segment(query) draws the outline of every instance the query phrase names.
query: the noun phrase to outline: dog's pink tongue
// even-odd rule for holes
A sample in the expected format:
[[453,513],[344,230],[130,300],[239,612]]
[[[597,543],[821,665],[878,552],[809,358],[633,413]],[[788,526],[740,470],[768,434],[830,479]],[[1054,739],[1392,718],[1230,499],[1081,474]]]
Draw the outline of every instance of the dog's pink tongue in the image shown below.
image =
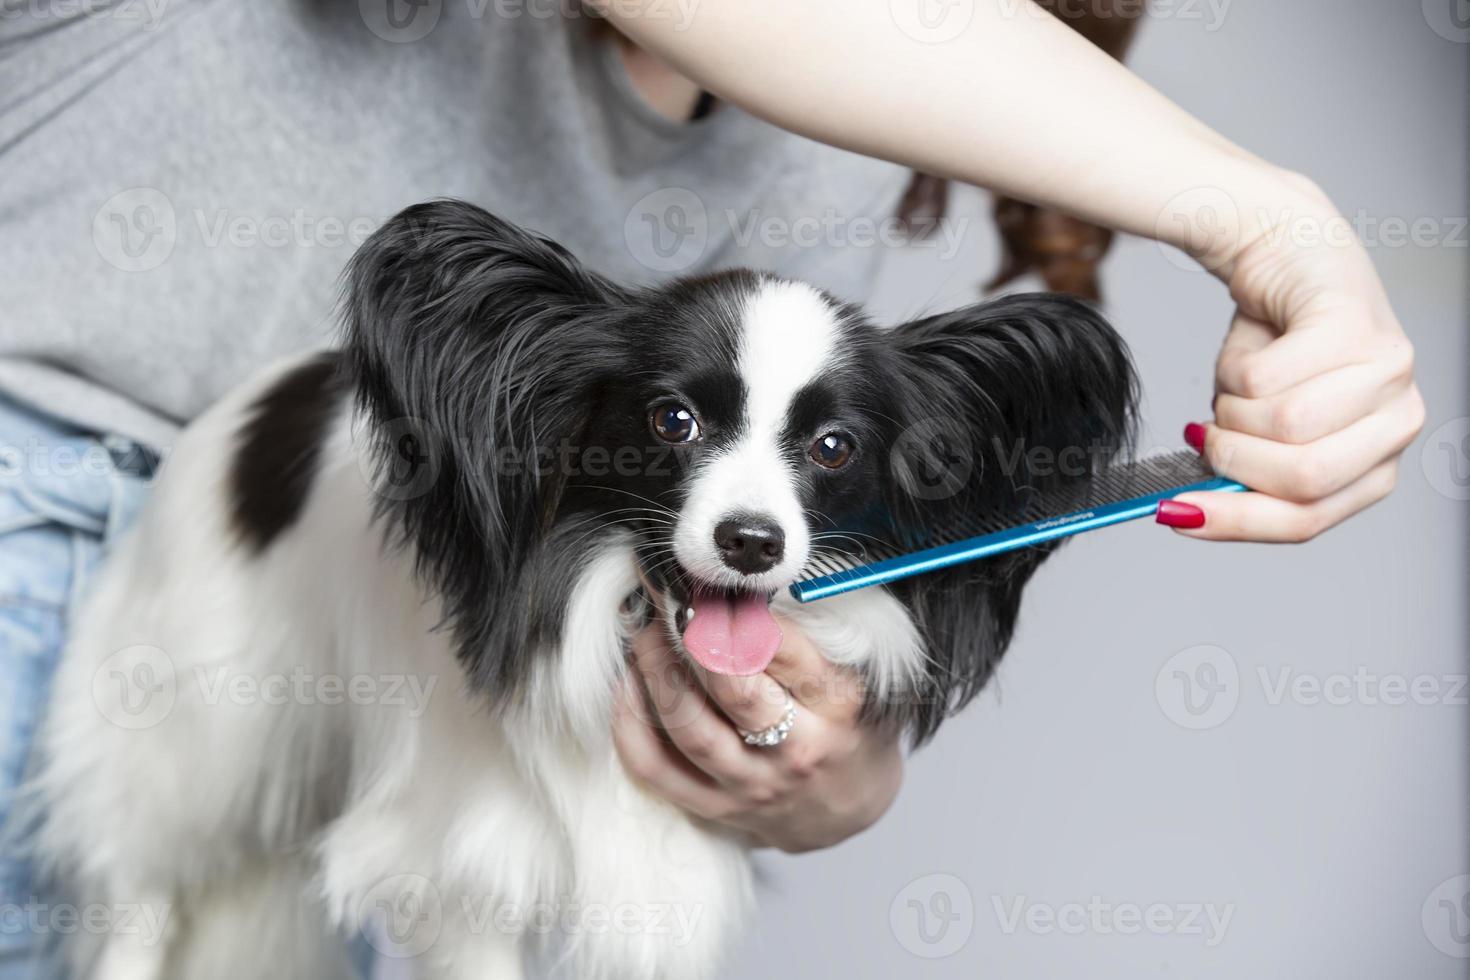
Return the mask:
[[771,614],[768,601],[760,595],[742,595],[734,598],[721,594],[704,593],[693,597],[691,604],[694,614],[683,635],[684,646],[701,666],[714,673],[743,676],[759,673],[769,665],[780,645],[783,634]]

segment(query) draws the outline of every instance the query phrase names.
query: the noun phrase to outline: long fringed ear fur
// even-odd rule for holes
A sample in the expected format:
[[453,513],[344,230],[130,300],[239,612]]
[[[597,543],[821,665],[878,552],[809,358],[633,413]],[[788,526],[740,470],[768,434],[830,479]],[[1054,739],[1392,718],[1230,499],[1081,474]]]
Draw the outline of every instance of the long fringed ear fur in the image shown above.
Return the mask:
[[437,201],[410,207],[391,219],[359,248],[347,271],[344,292],[345,344],[361,408],[374,435],[380,517],[417,552],[420,576],[441,595],[459,655],[479,683],[509,693],[524,676],[524,651],[538,629],[557,629],[560,610],[539,608],[564,590],[532,588],[527,576],[536,574],[538,550],[553,516],[564,476],[554,472],[558,444],[576,442],[597,402],[597,387],[621,369],[619,346],[609,340],[625,293],[584,268],[563,248],[463,202]]
[[[920,538],[925,529],[953,527],[960,518],[1012,509],[1027,488],[1044,491],[1088,478],[1115,455],[1132,450],[1138,385],[1125,342],[1091,305],[1059,294],[1020,294],[938,315],[897,328],[890,335],[905,385],[905,433],[895,451],[888,509],[899,537]],[[909,703],[870,706],[870,713],[908,724],[916,743],[929,738],[946,716],[964,705],[984,686],[1012,636],[1024,584],[1053,547],[1041,546],[894,584],[892,591],[906,604],[928,647],[927,688]]]

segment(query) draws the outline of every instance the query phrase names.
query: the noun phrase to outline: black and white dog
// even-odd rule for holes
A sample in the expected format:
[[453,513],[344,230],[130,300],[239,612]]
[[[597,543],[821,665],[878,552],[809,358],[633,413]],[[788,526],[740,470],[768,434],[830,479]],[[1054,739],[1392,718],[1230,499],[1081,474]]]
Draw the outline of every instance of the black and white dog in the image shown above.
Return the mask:
[[439,201],[404,210],[359,249],[346,282],[344,350],[298,358],[246,384],[204,415],[180,437],[145,513],[101,573],[60,668],[42,746],[40,849],[84,901],[172,910],[161,938],[117,929],[88,954],[90,974],[106,980],[346,975],[337,928],[380,913],[428,978],[516,977],[546,931],[518,927],[506,910],[605,909],[605,928],[563,929],[553,951],[577,978],[708,977],[752,897],[746,846],[635,787],[620,767],[610,739],[610,711],[630,631],[656,616],[691,660],[710,672],[760,672],[782,640],[773,612],[808,632],[820,650],[865,680],[867,722],[905,727],[920,742],[985,683],[1012,636],[1023,586],[1046,552],[1040,549],[801,606],[785,590],[814,560],[877,540],[902,543],[1078,474],[1050,464],[1068,447],[1122,448],[1130,437],[1136,383],[1123,342],[1091,307],[1056,295],[1017,295],[884,330],[814,287],[740,270],[630,291],[587,271],[562,248],[464,203]]

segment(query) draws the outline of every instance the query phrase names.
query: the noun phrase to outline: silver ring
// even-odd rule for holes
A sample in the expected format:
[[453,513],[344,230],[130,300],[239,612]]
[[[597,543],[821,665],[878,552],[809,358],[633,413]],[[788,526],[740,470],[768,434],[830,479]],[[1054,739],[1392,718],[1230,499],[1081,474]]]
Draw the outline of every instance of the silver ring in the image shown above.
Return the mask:
[[771,748],[779,745],[785,741],[794,726],[796,715],[796,703],[788,690],[786,696],[786,703],[783,716],[776,724],[757,731],[750,731],[736,728],[746,745],[764,748]]

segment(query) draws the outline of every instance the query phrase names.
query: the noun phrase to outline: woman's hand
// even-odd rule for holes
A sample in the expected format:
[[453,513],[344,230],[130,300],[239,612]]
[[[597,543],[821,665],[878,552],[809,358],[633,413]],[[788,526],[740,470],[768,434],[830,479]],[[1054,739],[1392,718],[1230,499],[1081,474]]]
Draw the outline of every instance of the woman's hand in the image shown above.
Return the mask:
[[1316,211],[1291,210],[1288,223],[1253,231],[1250,243],[1216,264],[1204,257],[1228,285],[1238,308],[1217,363],[1213,422],[1185,433],[1217,471],[1258,492],[1183,494],[1159,518],[1189,536],[1219,540],[1298,542],[1307,540],[1385,497],[1394,488],[1399,458],[1421,429],[1426,412],[1412,375],[1413,352],[1366,253],[1347,222],[1316,192],[1310,193]]
[[[858,724],[864,694],[859,679],[829,663],[789,621],[782,621],[783,645],[765,673],[745,678],[713,675],[692,666],[672,648],[660,624],[649,625],[634,638],[633,669],[619,694],[614,724],[615,742],[626,769],[656,794],[699,816],[743,831],[756,842],[794,853],[833,845],[867,828],[883,814],[896,796],[903,775],[897,733]],[[796,721],[785,742],[771,749],[746,746],[736,729],[761,730],[782,720],[788,690],[796,703]]]

